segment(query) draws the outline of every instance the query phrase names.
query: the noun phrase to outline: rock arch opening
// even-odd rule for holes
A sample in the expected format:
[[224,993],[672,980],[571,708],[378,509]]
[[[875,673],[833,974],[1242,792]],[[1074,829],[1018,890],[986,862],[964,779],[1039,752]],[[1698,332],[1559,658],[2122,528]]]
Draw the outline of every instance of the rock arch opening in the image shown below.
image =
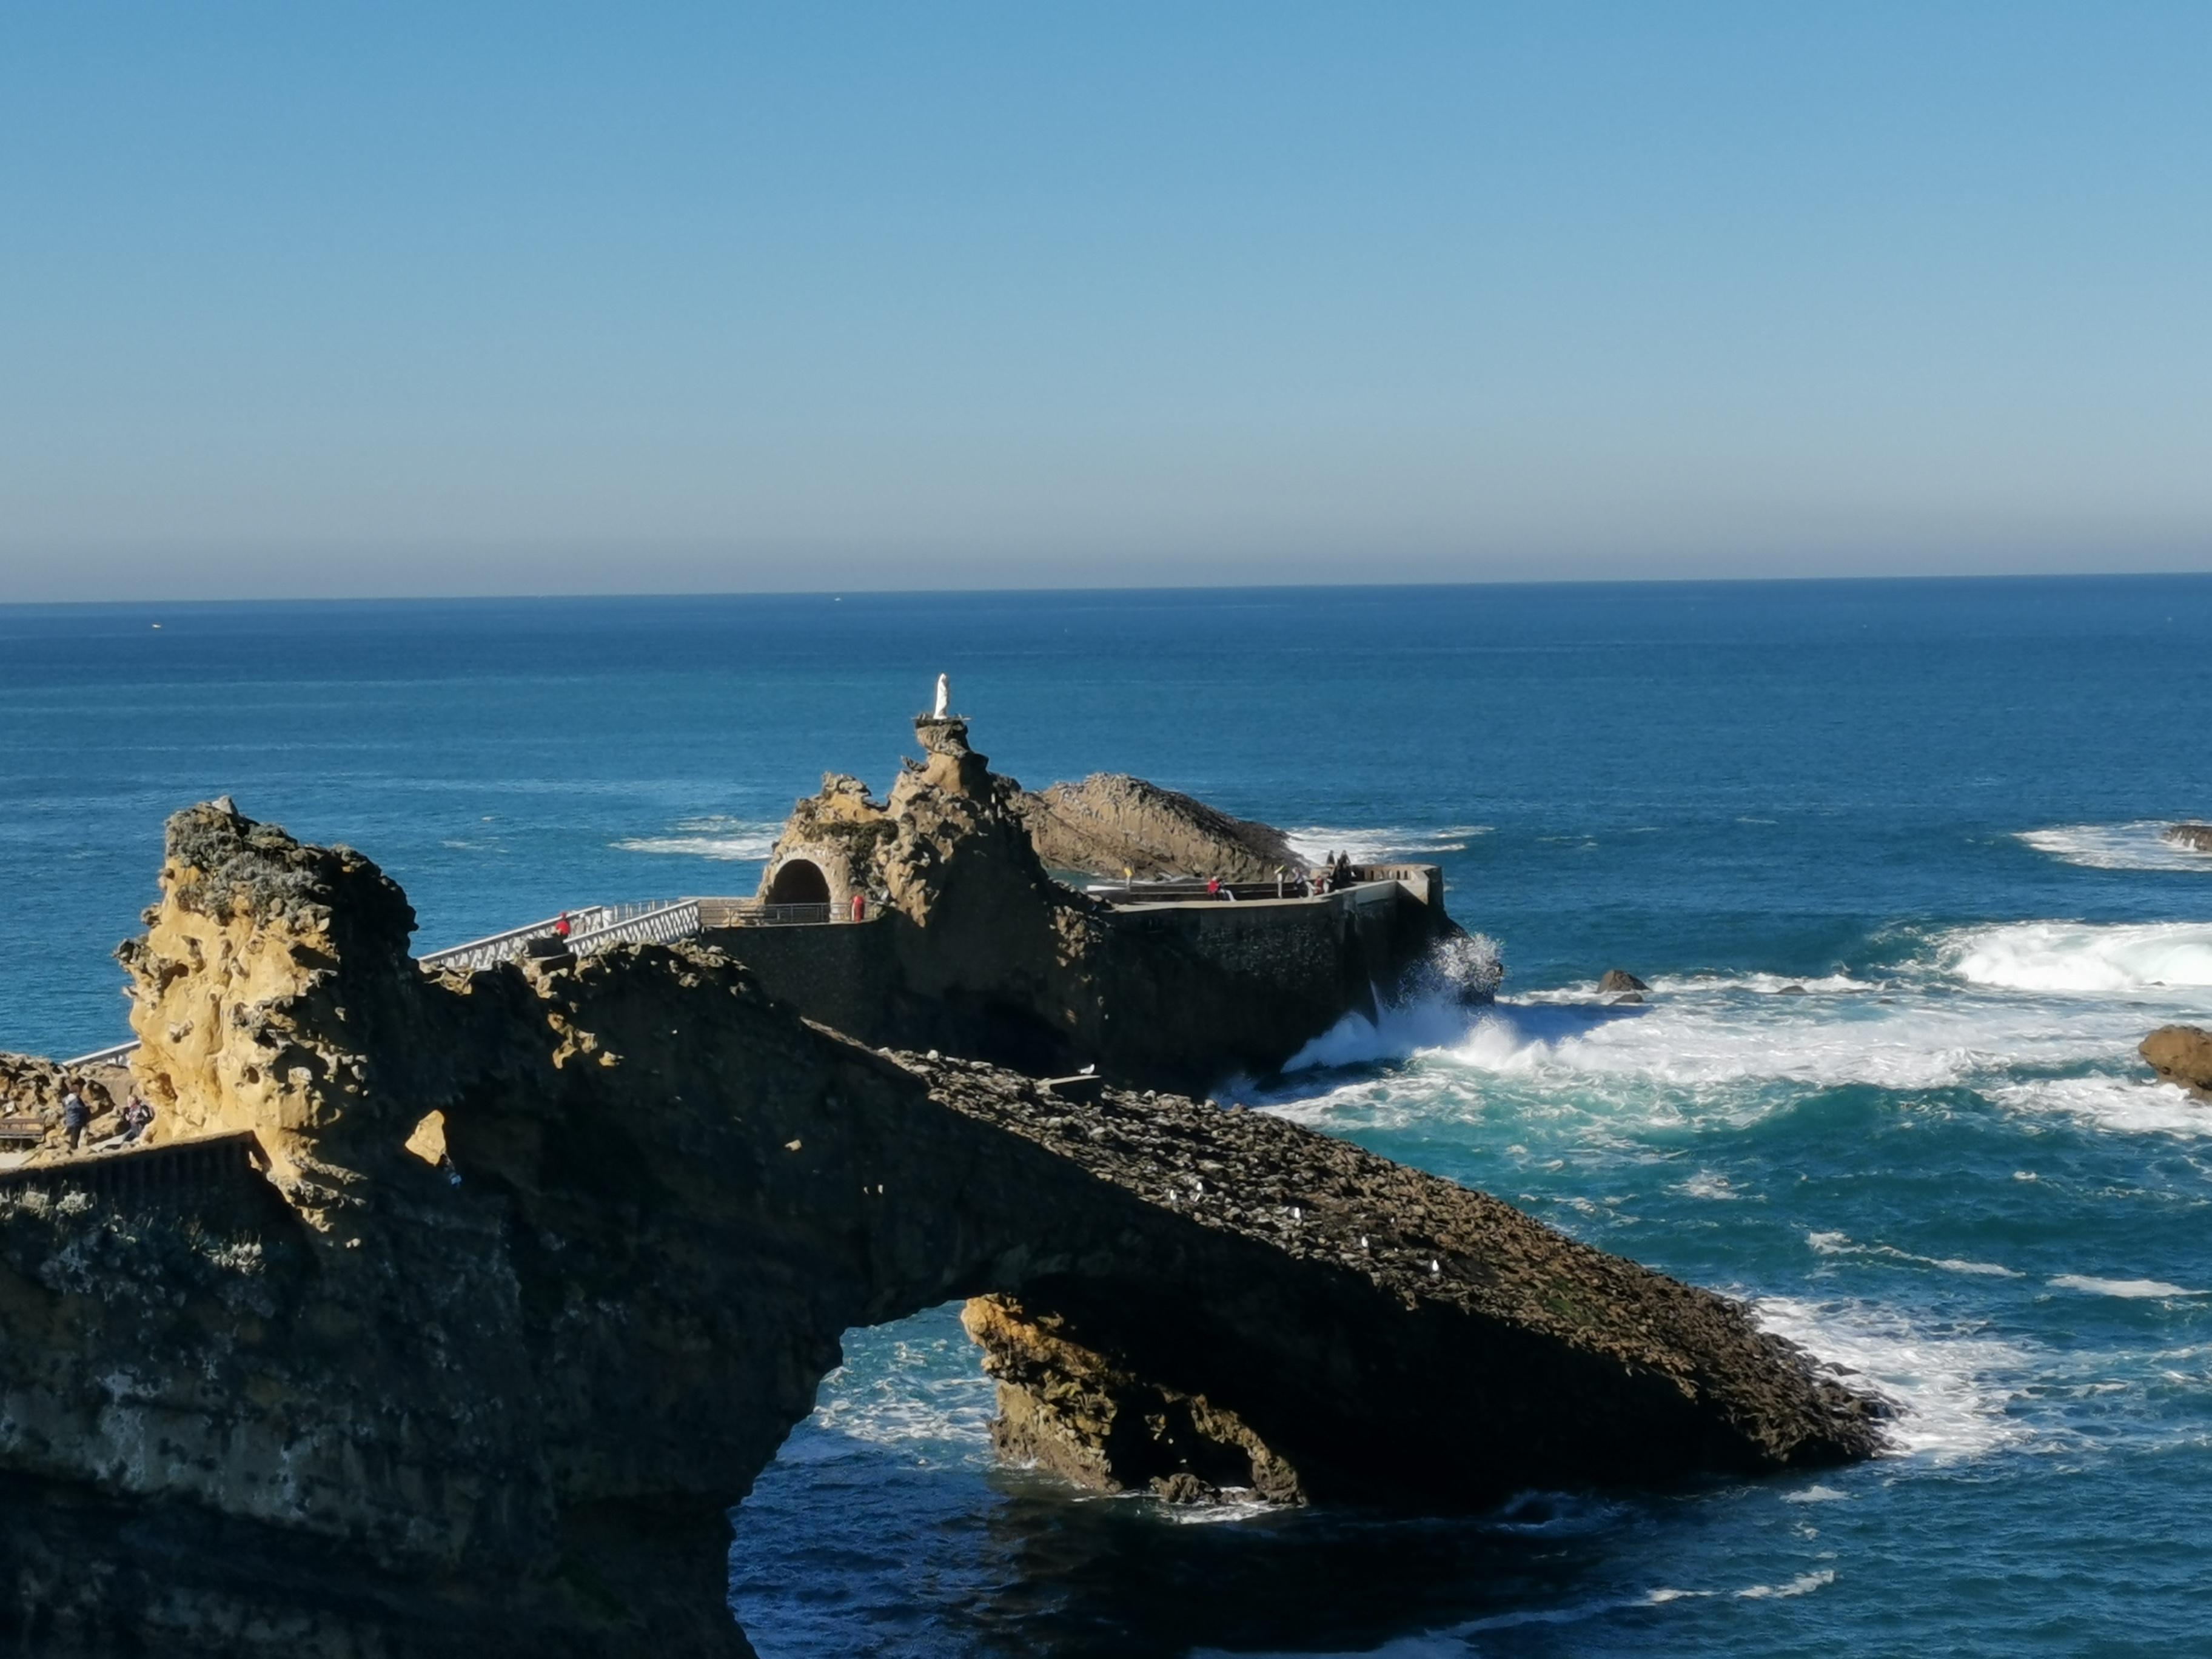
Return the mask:
[[771,904],[829,904],[832,898],[828,878],[819,866],[804,858],[792,858],[778,867],[772,878],[764,898]]

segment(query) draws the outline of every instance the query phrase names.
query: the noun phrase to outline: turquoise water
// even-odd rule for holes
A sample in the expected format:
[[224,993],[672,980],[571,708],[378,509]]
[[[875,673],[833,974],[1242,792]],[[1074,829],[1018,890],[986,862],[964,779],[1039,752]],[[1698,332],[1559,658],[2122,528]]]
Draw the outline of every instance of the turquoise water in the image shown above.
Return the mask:
[[[428,947],[591,900],[750,890],[775,823],[827,766],[884,781],[939,669],[998,767],[1034,784],[1103,767],[1139,772],[1334,847],[1431,858],[1446,867],[1454,914],[1501,940],[1511,972],[1500,1008],[1478,1020],[1419,1007],[1328,1034],[1290,1078],[1236,1086],[1253,1102],[1514,1200],[1577,1237],[1756,1300],[1769,1322],[1878,1382],[1903,1404],[1898,1455],[1839,1474],[1632,1498],[1537,1492],[1497,1515],[1440,1522],[1338,1512],[1177,1521],[1144,1500],[1088,1500],[988,1459],[988,1398],[948,1310],[848,1340],[848,1363],[737,1516],[732,1599],[763,1654],[2201,1654],[2212,1634],[2212,1111],[2151,1080],[2130,1051],[2157,1023],[2212,1018],[2212,863],[2162,848],[2150,824],[2212,811],[2205,762],[2212,578],[0,611],[0,1047],[75,1053],[121,1035],[120,975],[105,956],[150,897],[163,813],[219,791],[306,836],[360,845],[408,886]],[[1642,1009],[1597,1008],[1591,981],[1617,965],[1654,983]]]

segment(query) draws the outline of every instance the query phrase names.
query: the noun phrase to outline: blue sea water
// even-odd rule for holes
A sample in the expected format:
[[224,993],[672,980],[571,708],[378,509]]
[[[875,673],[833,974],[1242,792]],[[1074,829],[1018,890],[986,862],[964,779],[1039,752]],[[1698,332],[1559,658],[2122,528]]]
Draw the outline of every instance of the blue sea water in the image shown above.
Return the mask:
[[[1332,848],[1433,859],[1446,868],[1453,914],[1501,941],[1511,971],[1500,1006],[1478,1017],[1417,1006],[1327,1034],[1289,1077],[1235,1085],[1255,1104],[1503,1195],[1577,1237],[1753,1300],[1769,1323],[1881,1386],[1901,1404],[1896,1455],[1851,1470],[1658,1494],[1530,1493],[1496,1514],[1431,1522],[1346,1511],[1180,1517],[1144,1499],[1089,1499],[988,1458],[989,1395],[947,1309],[848,1339],[848,1362],[735,1517],[732,1604],[769,1659],[835,1656],[2205,1654],[2212,1639],[2212,1110],[2151,1079],[2131,1049],[2157,1024],[2212,1017],[2212,861],[2162,847],[2158,822],[2211,813],[2212,577],[2116,579],[0,609],[0,1047],[68,1054],[122,1036],[120,975],[106,955],[151,897],[164,814],[217,792],[303,836],[360,846],[409,889],[427,949],[589,901],[750,890],[776,822],[826,768],[887,781],[938,671],[998,768],[1034,785],[1097,769],[1133,770]],[[1613,965],[1653,982],[1643,1007],[1599,1007],[1592,981]],[[1450,1377],[1408,1379],[1450,1410]]]

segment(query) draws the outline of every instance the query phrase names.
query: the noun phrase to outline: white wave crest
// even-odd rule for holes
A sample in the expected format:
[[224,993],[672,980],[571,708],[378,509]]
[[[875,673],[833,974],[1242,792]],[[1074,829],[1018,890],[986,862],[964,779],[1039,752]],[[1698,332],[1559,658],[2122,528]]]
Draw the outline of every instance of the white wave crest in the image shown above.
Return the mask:
[[2113,994],[2175,988],[2212,988],[2212,923],[2185,922],[2103,924],[2033,921],[1962,931],[1948,936],[1940,947],[1945,964],[1954,975],[1975,985],[2043,993]]
[[1394,858],[1417,859],[1427,855],[1463,851],[1471,839],[1494,832],[1492,825],[1472,824],[1430,829],[1386,826],[1355,830],[1310,825],[1284,830],[1285,839],[1301,857],[1316,865],[1338,852],[1346,853],[1355,863],[1386,861]]
[[1856,1243],[1841,1232],[1809,1232],[1806,1242],[1818,1254],[1834,1255],[1857,1255],[1883,1259],[1974,1276],[2017,1278],[2025,1276],[2015,1270],[1998,1264],[1955,1258],[1929,1258],[1882,1243]]
[[1792,1297],[1759,1297],[1752,1306],[1764,1327],[1807,1349],[1819,1359],[1842,1365],[1875,1385],[1901,1408],[1885,1429],[1896,1452],[1946,1462],[1980,1455],[2026,1437],[2026,1427],[2007,1415],[2007,1404],[2021,1392],[2012,1381],[2029,1375],[2028,1356],[2008,1343],[1965,1331],[1925,1331],[1893,1310],[1859,1303],[1816,1304]]
[[720,817],[684,819],[671,826],[675,833],[659,836],[628,838],[611,843],[615,850],[651,854],[696,857],[720,861],[762,861],[769,855],[781,825]]
[[1606,1006],[1533,997],[1472,1008],[1434,1001],[1385,1011],[1379,1023],[1352,1015],[1304,1047],[1285,1071],[1373,1064],[1414,1058],[1535,1083],[1608,1080],[1698,1093],[1742,1083],[1784,1082],[1823,1088],[1858,1084],[1904,1091],[1990,1084],[2013,1067],[2125,1064],[2142,1031],[2140,1013],[2122,1007],[2058,1022],[2045,1008],[2006,999],[1905,994],[1887,1001],[1866,995],[1786,997],[1740,989],[1667,996],[1643,1005]]
[[2048,1283],[2056,1287],[2123,1299],[2142,1299],[2197,1297],[2206,1293],[2154,1279],[2112,1279],[2078,1274],[2063,1274],[2052,1277]]
[[2181,847],[2164,838],[2170,823],[2159,820],[2144,820],[2119,824],[2076,824],[2018,833],[2017,838],[2028,846],[2068,863],[2084,867],[2106,870],[2192,871],[2212,872],[2212,855]]
[[2022,1079],[1994,1084],[1983,1090],[1990,1101],[2008,1110],[2067,1115],[2101,1128],[2124,1133],[2146,1133],[2193,1137],[2212,1135],[2212,1106],[2198,1101],[2177,1085],[2141,1077],[2093,1075],[2076,1077]]

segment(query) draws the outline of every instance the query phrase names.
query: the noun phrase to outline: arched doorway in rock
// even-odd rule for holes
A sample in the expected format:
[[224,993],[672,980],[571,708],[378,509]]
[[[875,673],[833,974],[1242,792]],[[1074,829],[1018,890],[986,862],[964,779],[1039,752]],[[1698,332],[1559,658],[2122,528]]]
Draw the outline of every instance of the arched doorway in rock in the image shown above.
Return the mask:
[[769,884],[764,900],[770,904],[829,904],[832,897],[828,880],[821,867],[808,859],[792,858],[778,866]]

